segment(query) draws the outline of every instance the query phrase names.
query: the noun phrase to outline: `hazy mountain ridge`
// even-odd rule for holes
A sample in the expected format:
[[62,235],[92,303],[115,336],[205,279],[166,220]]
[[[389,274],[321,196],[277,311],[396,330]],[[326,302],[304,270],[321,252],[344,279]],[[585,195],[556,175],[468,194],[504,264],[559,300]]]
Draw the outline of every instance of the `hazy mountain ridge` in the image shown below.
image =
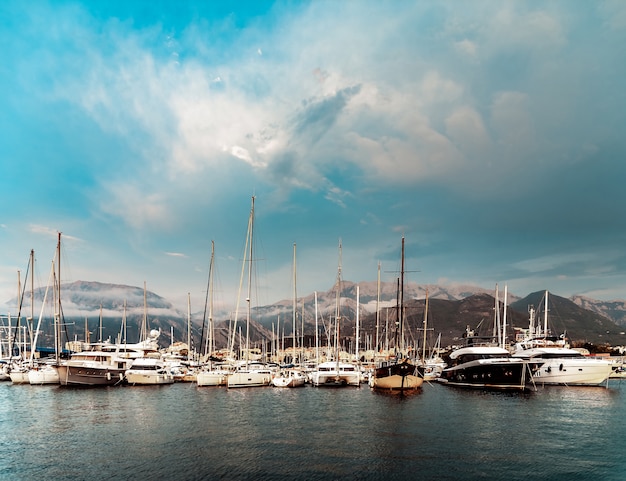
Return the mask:
[[[76,337],[83,339],[85,319],[91,334],[91,339],[95,341],[102,311],[103,338],[114,338],[120,334],[126,302],[126,323],[129,342],[135,342],[144,314],[144,288],[96,282],[78,281],[62,286],[62,305],[65,319],[72,319]],[[404,301],[408,322],[411,329],[421,330],[427,288],[429,299],[429,321],[435,331],[441,332],[444,345],[458,339],[468,326],[474,329],[478,324],[491,325],[494,319],[495,291],[468,285],[444,286],[407,283],[404,287]],[[581,296],[574,296],[569,299],[550,294],[551,316],[560,321],[567,334],[575,338],[589,339],[593,342],[623,342],[618,334],[626,322],[626,301],[600,301]],[[358,289],[359,319],[364,336],[375,336],[376,305],[381,309],[379,325],[394,319],[397,302],[397,283],[380,283],[380,303],[378,303],[378,282],[355,282],[343,281],[340,303],[340,314],[342,318],[342,332],[348,336],[355,334]],[[171,340],[187,341],[188,314],[157,294],[146,291],[148,327],[162,330],[161,344],[168,345]],[[251,323],[251,340],[257,341],[263,338],[269,339],[279,324],[281,332],[291,336],[293,320],[293,300],[282,300],[273,304],[254,308]],[[508,309],[509,325],[528,327],[528,305],[533,304],[537,309],[543,290],[523,298],[508,292]],[[296,332],[301,333],[303,312],[305,334],[314,334],[316,305],[315,300],[316,293],[297,298]],[[337,303],[335,286],[324,292],[317,292],[318,324],[328,329],[336,314]],[[225,345],[231,322],[229,313],[214,313],[216,342],[220,345]],[[206,329],[203,337],[203,311],[191,313],[192,343],[197,346],[206,336]],[[45,289],[39,288],[35,292],[35,313],[39,312]],[[240,315],[236,331],[245,336],[246,318]],[[27,295],[22,308],[22,316],[30,311],[30,299]],[[502,304],[504,291],[500,289],[499,298]]]
[[575,295],[570,298],[573,302],[582,308],[594,312],[614,321],[617,325],[626,326],[626,301],[622,300],[602,301],[579,295]]

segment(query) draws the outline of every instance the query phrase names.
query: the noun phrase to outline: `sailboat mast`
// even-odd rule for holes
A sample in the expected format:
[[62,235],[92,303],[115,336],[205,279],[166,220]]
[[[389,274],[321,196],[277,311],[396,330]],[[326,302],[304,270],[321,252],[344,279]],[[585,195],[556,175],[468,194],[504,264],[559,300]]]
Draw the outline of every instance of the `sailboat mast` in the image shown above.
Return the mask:
[[191,310],[190,297],[190,293],[188,293],[187,312],[187,344],[188,348],[187,350],[188,354],[187,356],[187,360],[190,361],[192,356],[191,351]]
[[394,345],[393,345],[396,355],[399,349],[399,335],[401,323],[401,312],[400,289],[400,278],[397,278],[396,295],[396,318],[394,338]]
[[102,304],[100,304],[99,317],[99,326],[98,330],[99,330],[98,342],[100,342],[100,344],[103,340],[103,327],[102,308]]
[[403,299],[404,297],[404,285],[405,263],[405,239],[403,235],[402,239],[401,266],[400,289],[400,350],[403,351],[405,346],[404,345],[404,303]]
[[30,322],[28,323],[29,335],[31,343],[31,351],[34,349],[33,338],[34,309],[34,253],[34,249],[31,249],[30,263],[31,267],[31,311]]
[[340,315],[341,317],[340,308],[341,287],[342,253],[342,243],[340,238],[339,243],[339,253],[338,272],[337,277],[336,300],[336,314],[335,318],[336,324],[336,344],[335,348],[336,354],[337,370],[338,372],[339,361],[340,345]]
[[211,255],[210,268],[209,297],[209,336],[208,351],[211,356],[214,350],[214,336],[213,313],[213,293],[214,271],[214,259],[215,255],[214,250],[214,242],[212,239],[211,244]]
[[505,283],[504,298],[503,314],[502,329],[502,338],[501,347],[507,348],[506,347],[506,337],[507,319],[507,315],[508,293],[508,287]]
[[248,367],[249,359],[249,351],[250,347],[249,343],[250,331],[251,307],[251,294],[252,272],[253,239],[254,210],[255,197],[252,195],[252,201],[249,225],[249,239],[250,237],[249,245],[248,268],[248,281],[247,296],[246,300],[247,304],[246,341],[246,368]]
[[380,312],[380,274],[381,266],[379,260],[378,264],[377,275],[377,290],[376,313],[376,341],[375,348],[378,353],[379,347],[379,334]]
[[356,313],[356,333],[355,352],[356,362],[359,363],[359,343],[360,331],[359,329],[360,325],[359,321],[360,321],[359,315],[360,305],[359,306],[360,300],[360,294],[359,285],[357,285],[356,296],[357,294]]
[[61,232],[58,232],[57,253],[57,299],[56,297],[57,305],[57,312],[55,316],[56,320],[55,339],[55,357],[58,364],[61,352],[61,308],[62,310],[61,301]]
[[123,311],[123,332],[124,344],[128,343],[127,342],[127,302],[125,298],[124,302]]
[[427,329],[427,318],[429,298],[428,297],[428,288],[426,288],[425,295],[425,305],[424,316],[423,327],[424,333],[423,337],[422,356],[422,360],[425,364],[426,360],[426,351]]
[[318,328],[318,306],[317,291],[314,292],[315,302],[315,332],[316,354],[316,364],[319,363],[319,349]]
[[141,328],[140,337],[139,341],[141,342],[143,340],[147,338],[147,290],[146,281],[144,281],[144,311],[143,320]]
[[296,242],[293,245],[293,288],[292,311],[292,363],[296,364],[295,363],[296,353],[296,332],[297,310],[297,306],[296,271]]
[[546,291],[546,299],[545,306],[543,310],[543,338],[547,337],[548,333],[548,291]]
[[499,298],[499,294],[498,285],[496,282],[495,293],[495,298],[494,317],[493,338],[498,340],[498,343],[500,340],[500,319]]

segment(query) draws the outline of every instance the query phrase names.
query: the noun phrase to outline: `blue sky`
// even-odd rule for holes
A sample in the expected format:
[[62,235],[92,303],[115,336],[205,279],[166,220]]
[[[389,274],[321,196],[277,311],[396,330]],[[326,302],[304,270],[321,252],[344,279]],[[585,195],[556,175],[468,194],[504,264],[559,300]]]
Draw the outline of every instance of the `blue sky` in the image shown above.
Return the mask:
[[559,295],[582,294],[601,299],[626,298],[625,218],[626,142],[626,3],[621,1],[453,1],[177,2],[169,1],[9,1],[0,2],[0,39],[3,49],[0,70],[0,303],[15,297],[18,270],[25,272],[31,247],[37,255],[36,282],[45,286],[59,231],[63,232],[63,281],[84,280],[143,286],[173,301],[203,303],[212,239],[215,243],[219,293],[227,303],[237,292],[251,196],[256,195],[256,239],[260,304],[291,298],[293,242],[297,244],[297,287],[299,295],[329,289],[335,282],[341,238],[343,279],[375,282],[380,261],[383,281],[397,277],[401,237],[405,235],[409,281],[424,284],[473,284],[488,288],[504,284],[518,296],[546,288]]

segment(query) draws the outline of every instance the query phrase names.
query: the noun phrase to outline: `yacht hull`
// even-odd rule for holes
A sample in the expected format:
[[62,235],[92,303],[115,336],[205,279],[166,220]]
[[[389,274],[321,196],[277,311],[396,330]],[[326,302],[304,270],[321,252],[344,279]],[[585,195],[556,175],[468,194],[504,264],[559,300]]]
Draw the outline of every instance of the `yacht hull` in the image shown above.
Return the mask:
[[127,383],[131,385],[157,385],[174,384],[174,376],[170,373],[161,373],[147,372],[143,373],[139,371],[134,371],[128,370],[125,375]]
[[476,388],[502,390],[525,390],[532,381],[533,370],[542,364],[511,358],[501,359],[484,359],[472,361],[449,368],[443,370],[438,380],[446,385],[471,388]]
[[223,386],[227,385],[227,377],[229,373],[225,371],[201,371],[197,373],[196,378],[197,385],[201,387],[204,386]]
[[63,386],[110,386],[120,384],[124,381],[125,369],[103,368],[76,366],[62,365],[58,367],[60,384]]
[[541,384],[570,385],[584,385],[595,386],[605,383],[612,373],[611,365],[608,361],[597,359],[585,359],[579,360],[561,359],[550,359],[545,362],[539,370],[535,373],[534,378],[535,382]]

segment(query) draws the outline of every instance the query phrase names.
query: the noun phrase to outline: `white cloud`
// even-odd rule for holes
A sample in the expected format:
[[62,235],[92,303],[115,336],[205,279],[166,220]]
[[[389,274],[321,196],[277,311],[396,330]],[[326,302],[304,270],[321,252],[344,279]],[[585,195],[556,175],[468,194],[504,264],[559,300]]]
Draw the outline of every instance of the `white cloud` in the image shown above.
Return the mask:
[[446,127],[446,133],[464,155],[470,158],[476,158],[477,156],[491,154],[488,151],[491,145],[490,138],[481,116],[476,110],[468,106],[462,106],[454,111],[445,121]]
[[488,34],[490,46],[495,49],[512,48],[529,48],[539,53],[561,48],[566,42],[565,32],[557,13],[544,10],[524,11],[527,4],[511,3],[501,4],[501,8],[487,19],[489,26],[485,30]]
[[476,43],[468,39],[464,39],[454,43],[455,48],[461,53],[470,58],[474,58],[477,53],[478,47]]

